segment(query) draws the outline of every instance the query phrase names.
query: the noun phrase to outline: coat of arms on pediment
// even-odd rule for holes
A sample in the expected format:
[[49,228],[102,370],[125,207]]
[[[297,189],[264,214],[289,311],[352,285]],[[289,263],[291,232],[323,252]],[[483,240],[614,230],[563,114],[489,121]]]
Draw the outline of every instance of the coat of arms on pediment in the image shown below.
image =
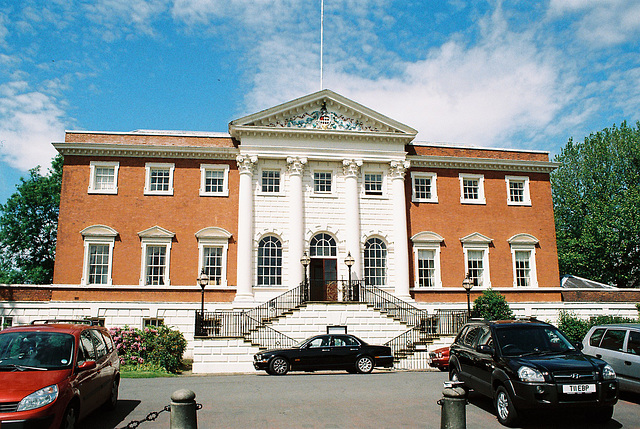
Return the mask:
[[309,129],[333,130],[356,131],[370,131],[374,132],[379,130],[378,128],[366,125],[361,121],[346,116],[337,112],[326,109],[324,102],[320,109],[309,112],[307,112],[267,124],[268,127],[294,128]]

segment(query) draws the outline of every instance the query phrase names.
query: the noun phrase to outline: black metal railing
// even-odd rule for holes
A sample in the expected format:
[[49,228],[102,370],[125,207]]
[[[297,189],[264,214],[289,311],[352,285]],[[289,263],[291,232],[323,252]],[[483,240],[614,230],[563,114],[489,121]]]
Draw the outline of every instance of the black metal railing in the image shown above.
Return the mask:
[[359,301],[370,304],[374,308],[389,315],[390,316],[399,320],[410,326],[416,327],[421,325],[427,316],[427,312],[414,306],[375,286],[363,284],[359,284]]
[[252,309],[245,312],[247,316],[261,323],[266,323],[298,307],[309,300],[309,286],[303,282],[298,286]]

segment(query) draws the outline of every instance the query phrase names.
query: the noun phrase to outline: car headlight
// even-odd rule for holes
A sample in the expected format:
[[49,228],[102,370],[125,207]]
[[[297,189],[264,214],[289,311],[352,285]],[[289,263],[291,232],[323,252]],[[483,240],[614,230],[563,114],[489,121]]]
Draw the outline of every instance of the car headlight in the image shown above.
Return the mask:
[[527,366],[523,366],[518,369],[517,374],[521,381],[530,382],[545,382],[544,375],[538,370]]
[[41,389],[29,395],[22,399],[18,405],[17,411],[23,411],[36,409],[42,407],[51,403],[57,399],[58,393],[58,389],[57,385],[52,385]]
[[604,380],[612,380],[616,378],[616,374],[613,368],[608,364],[607,364],[603,367],[602,372],[602,376]]

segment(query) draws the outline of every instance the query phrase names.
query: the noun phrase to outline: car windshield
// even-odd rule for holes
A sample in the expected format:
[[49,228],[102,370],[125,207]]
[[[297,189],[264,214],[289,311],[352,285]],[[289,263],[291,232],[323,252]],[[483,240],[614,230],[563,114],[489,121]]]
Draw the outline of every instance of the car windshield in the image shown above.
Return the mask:
[[555,328],[543,326],[520,326],[516,327],[502,327],[496,328],[496,340],[503,356],[513,356],[538,355],[562,353],[575,350],[574,346],[566,338],[562,333]]
[[52,370],[68,368],[72,362],[74,339],[73,335],[61,333],[16,331],[0,334],[0,371],[21,371]]

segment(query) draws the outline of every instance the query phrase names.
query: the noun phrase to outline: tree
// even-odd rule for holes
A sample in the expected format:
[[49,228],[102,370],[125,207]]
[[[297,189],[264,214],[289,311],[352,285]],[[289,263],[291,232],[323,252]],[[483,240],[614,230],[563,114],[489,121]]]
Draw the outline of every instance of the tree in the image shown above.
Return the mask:
[[555,160],[562,164],[551,176],[560,271],[564,274],[572,274],[620,287],[640,287],[640,121],[632,128],[624,122],[618,127],[614,126],[590,135],[581,143],[570,139]]
[[42,177],[39,166],[30,170],[28,179],[21,178],[16,191],[4,204],[0,204],[0,244],[3,248],[0,252],[0,283],[15,283],[46,284],[52,282],[56,243],[62,173],[63,157],[59,155],[53,159],[48,175]]
[[498,292],[491,289],[486,289],[479,297],[474,300],[473,311],[473,317],[478,317],[487,320],[508,320],[513,319],[513,313],[508,304],[504,296]]

